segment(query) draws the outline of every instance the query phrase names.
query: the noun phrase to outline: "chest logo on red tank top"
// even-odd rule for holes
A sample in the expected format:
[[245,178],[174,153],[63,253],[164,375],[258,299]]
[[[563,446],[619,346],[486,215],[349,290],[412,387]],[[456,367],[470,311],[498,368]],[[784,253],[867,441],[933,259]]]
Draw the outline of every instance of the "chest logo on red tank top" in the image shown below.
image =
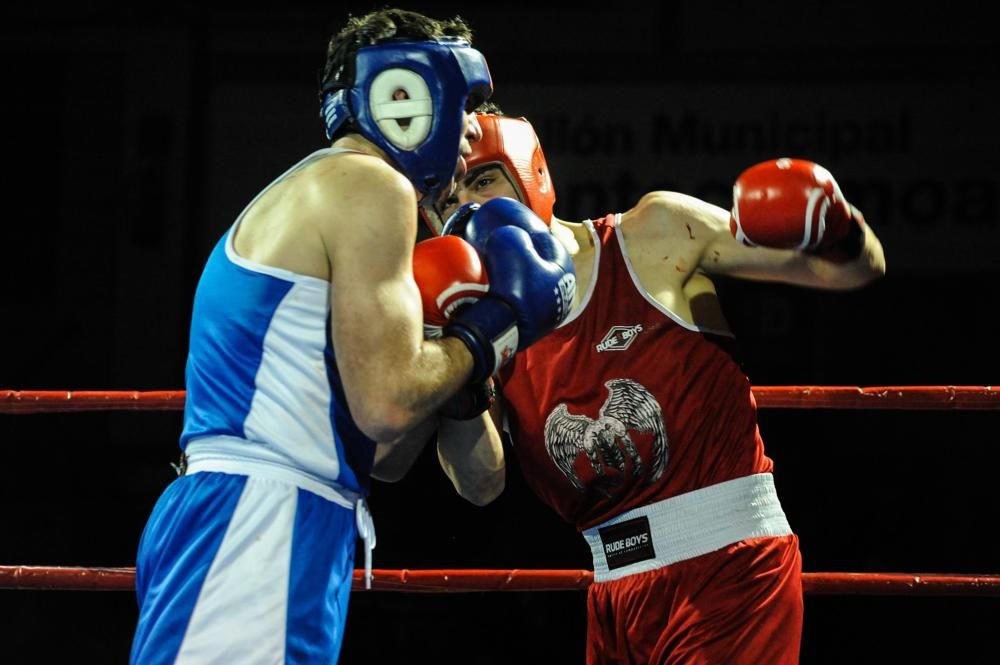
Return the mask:
[[[628,480],[644,479],[643,484],[651,484],[664,474],[668,457],[668,445],[661,409],[654,397],[645,387],[629,379],[613,379],[604,383],[609,395],[595,418],[570,413],[565,403],[556,406],[546,420],[544,435],[546,449],[551,459],[578,491],[583,492],[588,485],[607,497],[612,497],[618,488],[631,484]],[[640,440],[648,443],[648,458],[644,459],[637,444]]]
[[607,332],[603,338],[595,347],[597,352],[612,351],[623,351],[628,349],[639,333],[643,332],[643,326],[640,324],[629,326],[614,326]]

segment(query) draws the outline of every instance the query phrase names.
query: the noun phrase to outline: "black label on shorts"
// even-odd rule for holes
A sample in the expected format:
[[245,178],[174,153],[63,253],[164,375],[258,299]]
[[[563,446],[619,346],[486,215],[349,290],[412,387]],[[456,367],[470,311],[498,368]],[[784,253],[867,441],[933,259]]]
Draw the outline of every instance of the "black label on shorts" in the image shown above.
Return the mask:
[[641,516],[618,524],[598,529],[609,571],[637,562],[655,558],[648,518]]

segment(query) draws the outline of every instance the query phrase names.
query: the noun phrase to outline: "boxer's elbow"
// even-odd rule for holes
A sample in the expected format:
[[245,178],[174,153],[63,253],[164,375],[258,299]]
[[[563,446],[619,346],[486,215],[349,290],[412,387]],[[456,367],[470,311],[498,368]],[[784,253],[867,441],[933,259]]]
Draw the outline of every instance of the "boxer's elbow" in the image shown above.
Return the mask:
[[395,398],[393,394],[382,392],[359,397],[351,406],[351,415],[358,428],[369,438],[375,441],[393,441],[403,436],[420,422],[422,416],[403,400]]
[[502,493],[505,487],[505,472],[501,470],[490,475],[479,478],[476,483],[468,483],[462,486],[456,483],[456,489],[460,496],[476,506],[483,507],[497,499]]

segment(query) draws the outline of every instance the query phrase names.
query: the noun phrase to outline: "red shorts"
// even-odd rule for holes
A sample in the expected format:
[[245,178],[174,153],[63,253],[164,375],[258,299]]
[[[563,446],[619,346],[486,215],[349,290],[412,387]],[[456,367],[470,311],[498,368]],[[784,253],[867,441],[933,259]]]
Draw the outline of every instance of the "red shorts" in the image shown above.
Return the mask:
[[660,665],[798,665],[803,615],[801,564],[797,535],[749,539],[716,551],[655,570],[591,585],[588,592],[587,665],[617,664]]

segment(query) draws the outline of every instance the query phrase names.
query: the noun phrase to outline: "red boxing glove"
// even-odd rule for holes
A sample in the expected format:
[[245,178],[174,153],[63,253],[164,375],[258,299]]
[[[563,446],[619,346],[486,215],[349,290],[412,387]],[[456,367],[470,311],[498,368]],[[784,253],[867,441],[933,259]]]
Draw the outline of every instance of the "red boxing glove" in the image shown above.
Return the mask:
[[441,337],[443,327],[459,307],[475,302],[488,291],[488,279],[478,254],[469,243],[457,236],[440,236],[419,242],[414,246],[413,261],[413,275],[421,293],[424,317],[424,328],[425,338],[436,338]]
[[[468,242],[457,236],[440,236],[419,242],[414,246],[413,267],[414,277],[421,293],[424,317],[424,338],[439,338],[447,321],[460,307],[473,303],[488,291],[488,281],[478,253]],[[491,407],[495,400],[495,390],[491,377],[483,382],[462,387],[438,409],[442,416],[457,420],[467,420],[476,417]]]
[[818,164],[804,160],[781,158],[760,163],[744,171],[735,182],[733,193],[734,204],[730,221],[730,229],[735,238],[745,245],[797,250],[818,255],[836,261],[850,260],[860,254],[863,238],[860,214],[847,202],[830,172]]

